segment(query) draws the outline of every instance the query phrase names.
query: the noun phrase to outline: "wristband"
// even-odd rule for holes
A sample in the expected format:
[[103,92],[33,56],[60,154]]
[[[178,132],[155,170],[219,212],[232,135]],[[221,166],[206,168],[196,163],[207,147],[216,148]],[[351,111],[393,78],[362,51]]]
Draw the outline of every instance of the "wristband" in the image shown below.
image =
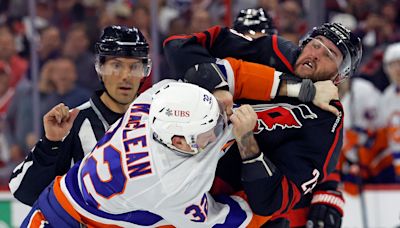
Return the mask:
[[301,88],[301,85],[303,84],[297,83],[290,83],[289,80],[286,86],[287,86],[287,96],[290,97],[299,97],[300,92]]
[[299,89],[298,99],[303,102],[312,102],[314,98],[316,93],[316,89],[313,83],[310,79],[303,79],[300,90]]
[[337,209],[341,215],[343,215],[344,201],[344,200],[341,194],[335,191],[317,191],[316,193],[315,191],[313,198],[311,202],[311,204],[324,204],[333,207]]

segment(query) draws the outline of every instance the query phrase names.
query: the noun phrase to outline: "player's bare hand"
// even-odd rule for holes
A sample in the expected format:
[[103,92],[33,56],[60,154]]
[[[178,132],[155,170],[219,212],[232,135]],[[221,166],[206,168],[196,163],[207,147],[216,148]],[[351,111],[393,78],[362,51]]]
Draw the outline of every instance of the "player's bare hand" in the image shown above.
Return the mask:
[[231,115],[230,119],[233,124],[233,132],[236,139],[240,154],[241,158],[244,160],[257,156],[260,153],[258,145],[255,139],[253,134],[253,130],[256,124],[257,120],[257,115],[254,110],[250,105],[243,105],[234,111],[235,112]]
[[230,119],[233,124],[233,132],[236,138],[239,139],[243,137],[243,135],[247,134],[248,132],[252,132],[255,126],[257,119],[257,115],[254,110],[250,105],[243,105],[236,109],[235,111],[230,117]]
[[213,94],[217,100],[223,107],[223,108],[229,118],[232,114],[233,102],[233,98],[232,94],[228,91],[224,90],[215,90],[213,93]]
[[338,100],[339,98],[338,88],[334,84],[331,80],[326,80],[328,81],[319,81],[314,83],[315,89],[316,87],[316,92],[315,96],[313,100],[313,104],[324,110],[328,111],[336,115],[338,117],[340,113],[338,109],[333,106],[329,104],[331,100]]
[[70,111],[68,107],[62,103],[52,108],[49,112],[45,114],[43,118],[45,134],[46,138],[52,141],[61,141],[69,132],[72,127],[73,123],[79,112],[78,108]]

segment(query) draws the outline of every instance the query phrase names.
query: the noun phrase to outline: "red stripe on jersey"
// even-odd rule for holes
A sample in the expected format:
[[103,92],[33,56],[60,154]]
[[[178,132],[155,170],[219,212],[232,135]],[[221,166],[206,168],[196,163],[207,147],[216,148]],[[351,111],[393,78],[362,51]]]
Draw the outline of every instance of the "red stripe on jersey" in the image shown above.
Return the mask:
[[289,192],[289,184],[287,179],[284,175],[281,183],[282,191],[282,200],[281,207],[273,214],[282,214],[282,213],[287,207],[287,205],[289,201],[289,196],[288,198]]
[[205,33],[201,32],[202,33],[194,33],[193,36],[197,38],[197,42],[201,44],[203,47],[207,47],[206,46],[207,35]]
[[327,177],[327,169],[331,158],[333,153],[334,152],[338,142],[339,137],[343,124],[343,116],[342,116],[340,121],[340,125],[338,126],[336,130],[336,134],[334,140],[334,141],[329,150],[328,154],[324,163],[323,169],[323,173],[324,175],[323,182]]
[[304,207],[306,208],[301,208],[290,210],[286,218],[290,221],[290,226],[293,227],[301,227],[306,226],[308,214],[309,212],[309,207]]
[[280,59],[286,66],[291,72],[292,73],[294,73],[293,67],[292,66],[287,59],[281,52],[279,49],[277,39],[277,35],[273,35],[272,37],[273,49],[274,51]]
[[210,28],[206,31],[208,31],[210,35],[210,47],[212,47],[215,40],[218,36],[221,30],[221,27],[219,26],[214,26]]
[[331,181],[340,182],[340,175],[336,172],[332,172],[334,173],[331,173],[326,177],[324,181],[327,182],[327,181]]
[[301,198],[301,194],[299,190],[295,184],[294,182],[290,182],[291,184],[292,189],[293,193],[292,198],[291,207],[289,209],[293,208],[300,200]]
[[165,46],[167,42],[172,41],[170,40],[181,39],[188,39],[192,37],[191,35],[174,35],[172,36],[171,36],[165,39],[163,43],[163,46]]
[[219,177],[215,177],[214,181],[213,182],[212,189],[211,187],[210,194],[213,195],[218,195],[223,194],[230,195],[234,193],[234,190],[230,184],[229,184],[225,181]]

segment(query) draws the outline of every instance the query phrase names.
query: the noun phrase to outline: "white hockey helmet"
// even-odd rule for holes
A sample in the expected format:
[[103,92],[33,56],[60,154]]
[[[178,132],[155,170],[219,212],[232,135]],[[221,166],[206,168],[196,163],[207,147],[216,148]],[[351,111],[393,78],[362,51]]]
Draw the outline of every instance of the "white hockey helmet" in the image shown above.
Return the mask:
[[[201,149],[198,144],[198,137],[203,133],[210,132],[213,128],[216,137],[222,132],[222,128],[216,126],[223,126],[219,105],[215,97],[208,91],[194,84],[179,82],[172,82],[167,84],[154,94],[152,103],[150,108],[149,119],[151,127],[153,131],[153,135],[156,140],[170,148],[191,155],[197,154]],[[190,147],[192,151],[184,151],[177,148],[171,143],[174,136],[183,136]]]
[[384,64],[388,64],[394,61],[399,60],[400,60],[400,42],[398,43],[396,43],[388,45],[384,53],[383,60]]

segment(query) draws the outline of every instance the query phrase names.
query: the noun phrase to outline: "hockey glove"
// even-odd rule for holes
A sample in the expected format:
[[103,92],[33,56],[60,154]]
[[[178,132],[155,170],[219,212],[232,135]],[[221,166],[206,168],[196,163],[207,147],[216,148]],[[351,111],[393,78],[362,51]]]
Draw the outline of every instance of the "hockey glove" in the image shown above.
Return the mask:
[[313,83],[310,79],[302,79],[293,75],[285,73],[283,73],[280,77],[281,80],[286,80],[287,84],[287,95],[290,97],[297,97],[300,101],[305,102],[312,102],[314,98],[316,93],[316,89]]
[[211,92],[212,92],[216,89],[220,88],[227,87],[228,85],[226,81],[226,76],[222,73],[217,64],[213,63],[200,63],[202,64],[197,64],[187,70],[184,76],[184,80],[190,83],[195,84]]
[[335,191],[318,191],[314,193],[314,195],[311,204],[310,210],[306,227],[309,228],[318,228],[322,227],[327,228],[340,228],[343,214],[344,199],[343,198],[341,192]]

